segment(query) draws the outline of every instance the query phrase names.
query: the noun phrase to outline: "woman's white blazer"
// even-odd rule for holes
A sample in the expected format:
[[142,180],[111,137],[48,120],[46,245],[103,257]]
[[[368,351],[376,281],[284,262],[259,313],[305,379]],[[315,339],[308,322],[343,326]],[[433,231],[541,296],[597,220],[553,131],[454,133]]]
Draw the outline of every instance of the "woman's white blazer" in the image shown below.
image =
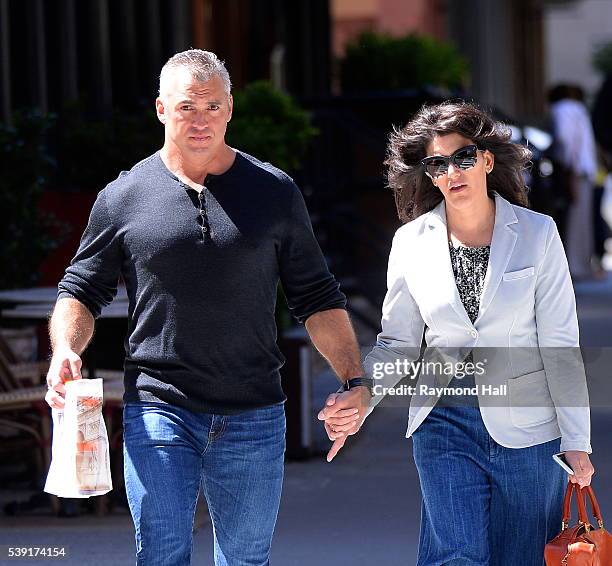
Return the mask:
[[[377,393],[373,406],[406,374],[380,375],[382,366],[403,359],[418,360],[424,330],[427,347],[425,358],[453,358],[453,352],[468,352],[473,348],[474,361],[487,369],[483,375],[474,374],[476,385],[506,386],[507,394],[496,399],[478,393],[480,410],[485,425],[492,438],[501,445],[513,448],[527,447],[561,437],[561,450],[580,450],[590,453],[590,414],[585,372],[579,348],[579,335],[575,297],[565,253],[556,225],[551,217],[512,204],[494,191],[496,208],[489,260],[477,319],[472,323],[461,301],[455,281],[449,254],[444,200],[432,210],[399,228],[394,237],[389,260],[386,295],[382,309],[382,329],[372,350],[365,358],[364,364],[367,376],[376,376]],[[415,393],[410,399],[409,420],[406,436],[410,437],[425,419],[437,400],[437,395]],[[440,375],[421,374],[415,384],[440,385]]]

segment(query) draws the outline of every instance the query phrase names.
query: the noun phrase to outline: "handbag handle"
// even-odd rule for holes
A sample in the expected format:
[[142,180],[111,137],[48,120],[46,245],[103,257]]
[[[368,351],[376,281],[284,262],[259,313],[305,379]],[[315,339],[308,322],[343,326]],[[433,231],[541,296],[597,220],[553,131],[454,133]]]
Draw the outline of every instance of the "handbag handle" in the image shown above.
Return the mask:
[[600,528],[604,529],[603,523],[603,519],[600,507],[594,493],[594,491],[590,485],[580,489],[587,494],[590,500],[592,509],[592,513],[597,521]]
[[[566,529],[569,525],[569,522],[571,518],[571,504],[572,496],[577,485],[568,481],[563,504],[562,531]],[[582,523],[586,523],[586,510],[584,498],[584,494],[580,491],[577,497],[577,499],[579,521]]]
[[585,501],[585,495],[588,495],[591,503],[593,514],[597,521],[600,528],[603,528],[603,519],[601,513],[600,507],[598,503],[593,490],[591,486],[586,486],[582,489],[572,482],[568,482],[564,499],[563,507],[562,530],[564,530],[568,527],[571,516],[571,503],[572,495],[576,489],[577,495],[578,517],[581,524],[589,525]]

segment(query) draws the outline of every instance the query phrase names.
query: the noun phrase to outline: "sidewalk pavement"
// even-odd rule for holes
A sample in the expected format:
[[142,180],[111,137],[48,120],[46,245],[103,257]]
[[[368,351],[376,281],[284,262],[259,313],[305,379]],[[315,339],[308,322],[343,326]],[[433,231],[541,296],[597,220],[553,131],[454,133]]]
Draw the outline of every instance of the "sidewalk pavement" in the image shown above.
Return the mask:
[[[407,419],[407,409],[385,408],[373,412],[358,435],[351,437],[333,464],[325,462],[324,451],[329,445],[322,428],[313,414],[316,443],[322,454],[303,462],[288,462],[286,468],[283,497],[274,540],[271,563],[275,566],[373,566],[407,566],[415,563],[419,532],[420,492],[417,473],[412,460],[412,440],[404,438]],[[0,545],[25,546],[67,546],[69,556],[62,564],[122,566],[134,564],[133,526],[126,509],[118,509],[107,517],[83,516],[76,519],[60,519],[48,516],[0,518]],[[582,344],[586,346],[612,346],[612,273],[605,282],[576,284]],[[612,407],[592,409],[592,458],[596,471],[593,482],[608,528],[612,521],[612,444],[609,432],[612,428]],[[194,538],[193,564],[212,565],[212,533],[208,517],[203,512],[197,521],[199,526]],[[319,375],[314,384],[314,408],[319,409],[328,393],[336,389],[337,383],[330,373]],[[0,564],[48,564],[49,560],[0,560]],[[17,497],[15,493],[0,490],[0,502]]]

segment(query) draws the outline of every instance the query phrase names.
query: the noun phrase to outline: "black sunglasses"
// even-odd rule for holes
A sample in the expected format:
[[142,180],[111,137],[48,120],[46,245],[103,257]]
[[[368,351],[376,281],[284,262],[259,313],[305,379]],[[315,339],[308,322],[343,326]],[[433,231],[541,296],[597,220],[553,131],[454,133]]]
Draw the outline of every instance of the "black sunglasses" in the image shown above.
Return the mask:
[[475,165],[477,161],[479,148],[475,144],[471,144],[458,149],[452,155],[447,157],[443,156],[430,156],[420,160],[427,174],[432,178],[436,178],[447,173],[451,162],[457,168],[464,170],[469,169]]

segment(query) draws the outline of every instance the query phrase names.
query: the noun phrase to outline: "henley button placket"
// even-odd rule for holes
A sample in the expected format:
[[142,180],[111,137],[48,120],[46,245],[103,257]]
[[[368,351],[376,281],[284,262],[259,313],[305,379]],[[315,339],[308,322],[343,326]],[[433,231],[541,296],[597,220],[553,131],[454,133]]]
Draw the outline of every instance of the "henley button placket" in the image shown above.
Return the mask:
[[199,203],[199,212],[202,222],[201,231],[202,237],[202,241],[205,242],[211,239],[212,235],[209,228],[209,224],[206,209],[206,201],[204,193],[206,187],[204,186],[202,190],[198,195]]

